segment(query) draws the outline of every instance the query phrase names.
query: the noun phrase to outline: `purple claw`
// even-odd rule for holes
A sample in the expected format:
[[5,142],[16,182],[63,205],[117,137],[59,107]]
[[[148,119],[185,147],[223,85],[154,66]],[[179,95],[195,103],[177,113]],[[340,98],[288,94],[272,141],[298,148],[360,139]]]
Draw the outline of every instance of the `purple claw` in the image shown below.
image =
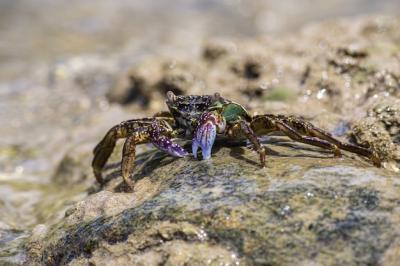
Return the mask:
[[203,159],[206,160],[211,157],[211,150],[215,140],[217,132],[216,119],[212,114],[208,113],[203,115],[200,121],[200,124],[196,130],[195,135],[192,142],[192,151],[195,158],[197,158],[197,152],[199,146],[202,151]]
[[192,141],[192,153],[195,159],[196,157],[197,159],[197,152],[199,145],[196,140],[195,137]]
[[182,148],[179,144],[175,143],[170,139],[164,136],[161,136],[154,141],[153,140],[153,144],[159,148],[161,150],[173,156],[178,157],[184,157],[188,155],[188,152]]
[[152,142],[156,147],[172,156],[179,157],[184,157],[188,155],[188,152],[181,147],[180,145],[176,143],[171,139],[167,137],[160,134],[159,126],[153,122],[152,129],[150,132],[150,136],[152,140]]

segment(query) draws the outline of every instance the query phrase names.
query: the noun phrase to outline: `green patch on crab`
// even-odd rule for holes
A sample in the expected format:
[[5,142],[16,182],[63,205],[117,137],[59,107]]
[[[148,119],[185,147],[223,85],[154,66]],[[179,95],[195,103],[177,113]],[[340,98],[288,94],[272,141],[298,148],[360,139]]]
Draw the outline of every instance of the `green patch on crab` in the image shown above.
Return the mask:
[[231,122],[239,120],[239,118],[250,119],[249,115],[245,109],[241,105],[234,103],[230,103],[223,108],[222,114],[224,118],[225,118],[227,122]]

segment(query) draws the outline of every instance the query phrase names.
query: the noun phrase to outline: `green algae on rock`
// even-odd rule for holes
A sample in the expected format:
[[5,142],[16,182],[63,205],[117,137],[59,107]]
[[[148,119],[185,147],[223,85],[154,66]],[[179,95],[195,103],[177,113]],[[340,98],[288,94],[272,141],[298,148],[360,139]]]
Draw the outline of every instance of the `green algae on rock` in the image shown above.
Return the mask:
[[[268,166],[262,170],[258,167],[256,154],[242,147],[218,147],[211,161],[198,161],[192,158],[174,159],[150,152],[146,156],[162,156],[155,160],[145,162],[135,176],[137,183],[134,193],[121,193],[102,192],[94,194],[68,211],[68,217],[42,236],[30,251],[30,258],[38,263],[48,265],[70,264],[75,265],[100,264],[110,262],[125,264],[153,264],[181,265],[192,263],[203,265],[225,264],[230,265],[242,264],[249,265],[309,263],[326,264],[375,264],[384,259],[391,261],[399,258],[390,254],[386,259],[386,252],[393,253],[400,238],[399,221],[399,196],[400,180],[391,173],[371,166],[361,158],[347,158],[351,154],[346,153],[344,158],[339,159],[299,144],[288,143],[283,139],[276,139],[269,146],[273,154],[268,157]],[[119,178],[113,178],[106,190],[117,190]],[[105,193],[108,200],[94,200]]]

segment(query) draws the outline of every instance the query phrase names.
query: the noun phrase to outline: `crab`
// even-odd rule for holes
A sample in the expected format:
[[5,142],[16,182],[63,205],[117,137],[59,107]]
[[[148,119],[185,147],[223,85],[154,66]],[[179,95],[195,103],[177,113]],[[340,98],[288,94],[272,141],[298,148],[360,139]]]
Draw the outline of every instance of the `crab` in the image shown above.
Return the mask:
[[224,98],[218,93],[211,95],[191,95],[187,96],[177,95],[168,90],[166,104],[170,112],[161,112],[151,117],[124,121],[109,130],[93,151],[94,155],[92,165],[95,177],[100,184],[104,183],[102,171],[115,146],[118,139],[126,138],[123,148],[121,166],[122,177],[125,184],[132,188],[134,184],[130,178],[134,170],[136,145],[147,143],[152,143],[159,149],[174,157],[184,157],[190,155],[183,147],[173,140],[178,138],[192,140],[192,154],[196,159],[200,148],[203,160],[211,159],[211,152],[216,136],[225,136],[229,139],[247,139],[259,156],[261,167],[266,166],[266,149],[260,142],[259,137],[273,132],[280,132],[295,141],[319,147],[331,151],[335,157],[341,157],[341,149],[369,158],[373,164],[379,167],[381,162],[376,153],[369,149],[352,144],[343,142],[335,138],[328,132],[315,126],[309,122],[294,116],[289,116],[269,114],[251,116],[247,110],[240,104]]

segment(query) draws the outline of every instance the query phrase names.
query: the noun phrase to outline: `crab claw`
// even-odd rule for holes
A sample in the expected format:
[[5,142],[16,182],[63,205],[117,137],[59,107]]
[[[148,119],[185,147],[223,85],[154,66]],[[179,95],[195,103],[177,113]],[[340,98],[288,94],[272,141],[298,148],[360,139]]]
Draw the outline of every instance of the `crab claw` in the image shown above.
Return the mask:
[[207,122],[198,127],[197,131],[192,143],[192,151],[195,158],[197,158],[197,153],[198,147],[200,147],[202,151],[202,155],[205,160],[209,159],[211,156],[211,150],[215,140],[216,136],[216,125],[209,121],[207,121]]
[[178,144],[176,143],[170,138],[166,136],[160,134],[160,130],[158,125],[154,122],[151,127],[150,133],[150,137],[152,141],[152,142],[156,147],[172,156],[179,157],[184,157],[188,155],[188,152],[182,147]]
[[161,150],[169,154],[170,155],[177,157],[184,157],[188,155],[188,152],[185,150],[178,144],[174,142],[170,139],[164,136],[160,136],[160,137],[154,140],[153,139],[153,144],[156,146]]
[[217,131],[220,132],[224,130],[225,126],[225,122],[220,119],[215,115],[211,113],[204,113],[200,119],[200,123],[195,132],[194,137],[192,141],[192,152],[195,158],[197,158],[197,151],[200,146],[203,158],[205,161],[211,157],[211,150],[214,143],[216,137]]

